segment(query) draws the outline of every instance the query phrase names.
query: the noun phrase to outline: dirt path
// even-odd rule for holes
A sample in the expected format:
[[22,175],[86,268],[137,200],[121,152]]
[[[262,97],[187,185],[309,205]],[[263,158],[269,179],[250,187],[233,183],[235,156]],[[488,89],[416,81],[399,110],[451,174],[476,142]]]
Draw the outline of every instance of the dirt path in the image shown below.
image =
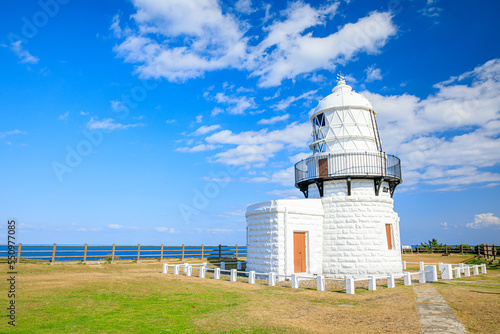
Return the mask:
[[466,333],[466,330],[451,308],[446,302],[439,292],[434,287],[426,286],[413,287],[417,297],[417,309],[422,327],[421,334],[436,333],[448,333],[453,334],[462,333]]

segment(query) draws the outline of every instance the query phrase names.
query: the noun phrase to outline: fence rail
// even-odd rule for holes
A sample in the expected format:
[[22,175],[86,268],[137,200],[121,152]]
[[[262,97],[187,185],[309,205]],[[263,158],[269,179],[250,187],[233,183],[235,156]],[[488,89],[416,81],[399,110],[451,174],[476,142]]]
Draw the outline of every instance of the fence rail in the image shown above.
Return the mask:
[[179,258],[183,260],[186,258],[201,258],[246,257],[247,253],[247,245],[182,245],[178,246],[164,245],[94,245],[59,245],[55,244],[49,245],[25,245],[20,243],[17,245],[0,245],[0,259],[9,257],[11,259],[15,258],[18,264],[23,260],[48,260],[52,262],[61,261],[73,260],[86,262],[104,259],[108,260],[112,262],[118,260],[135,260],[154,259],[158,258],[161,262],[164,258]]
[[498,253],[498,246],[486,244],[472,245],[460,244],[462,245],[432,245],[428,246],[418,245],[414,245],[408,246],[412,248],[402,248],[402,253],[431,253],[454,254],[461,254],[463,255],[472,254],[480,256],[484,256],[486,259],[490,259],[496,260]]

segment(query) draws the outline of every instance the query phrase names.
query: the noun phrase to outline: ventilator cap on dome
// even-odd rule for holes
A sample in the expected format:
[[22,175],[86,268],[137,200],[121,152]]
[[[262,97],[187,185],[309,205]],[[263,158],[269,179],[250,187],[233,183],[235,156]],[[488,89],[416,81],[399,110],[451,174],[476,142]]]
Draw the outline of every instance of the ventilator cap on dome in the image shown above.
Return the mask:
[[357,93],[353,91],[352,87],[346,84],[344,76],[340,75],[339,74],[337,84],[332,90],[332,94],[327,96],[319,102],[318,106],[312,111],[310,117],[311,121],[318,113],[334,109],[340,109],[348,107],[352,107],[370,110],[374,111],[373,107],[369,101],[361,94]]

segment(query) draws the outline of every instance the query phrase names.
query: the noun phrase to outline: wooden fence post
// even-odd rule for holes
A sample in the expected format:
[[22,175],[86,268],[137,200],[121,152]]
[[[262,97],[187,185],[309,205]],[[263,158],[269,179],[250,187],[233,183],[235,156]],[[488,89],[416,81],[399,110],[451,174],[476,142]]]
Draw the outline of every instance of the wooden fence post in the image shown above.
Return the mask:
[[460,252],[462,256],[463,254],[463,244],[461,244],[460,247]]
[[204,257],[204,246],[202,243],[201,248],[201,259],[205,258]]
[[17,255],[17,261],[16,261],[18,265],[20,263],[21,251],[22,247],[22,243],[20,243],[18,244]]
[[445,254],[448,254],[448,245],[445,245]]
[[163,253],[164,247],[162,243],[161,245],[161,249],[160,258],[160,262],[164,261],[163,260],[163,255],[164,251]]
[[52,258],[51,263],[54,263],[55,259],[56,247],[56,243],[54,243],[53,246],[52,254]]
[[182,246],[182,252],[181,259],[184,260],[185,251],[185,247],[183,243]]
[[140,259],[140,244],[138,244],[137,253],[137,258],[136,262],[139,263]]
[[496,260],[496,247],[493,243],[492,247],[493,259],[494,260]]
[[235,257],[238,258],[238,246],[236,243],[235,248]]
[[87,246],[88,248],[87,244],[84,244],[84,249],[83,262],[86,262],[87,254]]
[[477,255],[480,256],[481,255],[480,246],[481,245],[477,245]]
[[222,254],[221,251],[221,244],[219,244],[219,259],[220,259]]
[[431,255],[433,252],[433,246],[431,243],[430,247]]
[[114,262],[115,256],[115,244],[113,244],[112,247],[112,255],[111,262]]

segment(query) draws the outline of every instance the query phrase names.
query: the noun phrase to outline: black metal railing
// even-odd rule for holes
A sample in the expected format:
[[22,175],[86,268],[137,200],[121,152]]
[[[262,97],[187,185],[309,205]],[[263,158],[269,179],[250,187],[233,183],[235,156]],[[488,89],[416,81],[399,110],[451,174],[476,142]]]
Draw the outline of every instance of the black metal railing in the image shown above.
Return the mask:
[[295,186],[304,181],[324,178],[332,179],[348,177],[377,178],[384,177],[401,183],[401,166],[400,159],[392,155],[388,155],[383,152],[361,152],[357,153],[348,153],[321,155],[315,156],[298,162],[295,166]]

